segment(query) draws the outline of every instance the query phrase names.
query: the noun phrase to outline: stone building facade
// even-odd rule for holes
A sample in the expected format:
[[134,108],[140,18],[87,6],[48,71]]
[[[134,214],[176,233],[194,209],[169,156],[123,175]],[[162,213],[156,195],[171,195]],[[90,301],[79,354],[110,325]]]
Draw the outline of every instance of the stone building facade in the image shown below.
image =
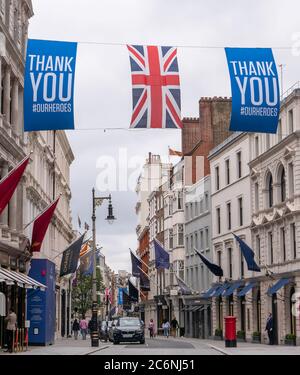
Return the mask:
[[[0,7],[0,178],[5,177],[26,155],[27,151],[23,131],[23,101],[24,83],[25,53],[27,40],[29,19],[34,15],[31,0],[0,0]],[[24,221],[23,211],[26,192],[26,175],[22,180],[12,198],[0,218],[0,266],[4,267],[9,270],[26,274],[29,268],[30,255],[26,249],[28,241],[23,231]],[[6,313],[11,306],[16,310],[19,327],[24,327],[26,290],[18,285],[10,285],[0,282],[0,292],[6,296]],[[0,316],[0,347],[4,341],[4,318]]]

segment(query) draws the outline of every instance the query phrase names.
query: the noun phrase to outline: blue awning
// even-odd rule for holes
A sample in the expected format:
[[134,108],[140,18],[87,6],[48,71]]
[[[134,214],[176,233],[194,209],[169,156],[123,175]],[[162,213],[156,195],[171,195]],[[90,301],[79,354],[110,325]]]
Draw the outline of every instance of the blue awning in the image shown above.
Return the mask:
[[257,285],[257,283],[255,282],[251,282],[243,288],[237,295],[239,297],[245,296],[251,289]]
[[212,297],[214,293],[220,286],[221,285],[216,285],[212,287],[205,292],[203,292],[205,293],[200,296],[203,298],[208,298]]
[[235,282],[236,283],[231,284],[229,288],[225,291],[224,290],[223,296],[227,297],[233,294],[234,291],[242,285],[245,283],[241,280],[239,280]]
[[229,283],[226,283],[222,285],[218,287],[218,288],[212,296],[213,297],[218,297],[222,295],[223,293],[230,285]]
[[283,278],[278,281],[272,286],[268,289],[267,293],[270,297],[271,296],[277,292],[281,288],[289,283],[290,283],[290,279]]

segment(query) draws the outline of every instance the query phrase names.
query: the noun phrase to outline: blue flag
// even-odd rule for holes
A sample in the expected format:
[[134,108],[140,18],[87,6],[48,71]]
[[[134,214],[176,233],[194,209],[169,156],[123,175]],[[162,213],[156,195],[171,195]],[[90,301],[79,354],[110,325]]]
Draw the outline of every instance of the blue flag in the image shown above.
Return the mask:
[[232,95],[232,112],[230,130],[232,131],[276,133],[278,124],[280,108],[280,100],[278,74],[275,61],[273,56],[272,49],[268,48],[225,48],[231,81]]
[[223,275],[223,269],[219,266],[213,263],[196,249],[194,248],[195,253],[199,256],[202,261],[212,273],[216,276],[222,277]]
[[156,269],[169,269],[170,265],[170,258],[169,254],[161,245],[158,241],[154,239],[155,257],[155,265]]
[[261,270],[260,268],[256,263],[254,259],[255,254],[254,253],[252,249],[243,241],[237,236],[234,234],[235,239],[237,240],[240,246],[241,252],[245,259],[247,264],[248,270],[257,272],[261,272]]
[[128,280],[128,284],[129,294],[131,298],[132,301],[137,302],[138,302],[138,295],[139,297],[138,289],[132,284],[130,280]]
[[74,129],[74,85],[77,50],[77,43],[37,40],[30,39],[28,42],[25,73],[24,104],[24,131],[31,131],[54,130],[65,129]]
[[148,277],[142,269],[140,269],[140,275],[139,273],[140,283],[140,290],[143,291],[149,291],[151,290],[150,286],[150,282],[149,275]]
[[131,255],[132,269],[132,275],[135,277],[140,277],[140,268],[142,267],[142,263],[140,259],[139,259],[131,252],[130,251]]

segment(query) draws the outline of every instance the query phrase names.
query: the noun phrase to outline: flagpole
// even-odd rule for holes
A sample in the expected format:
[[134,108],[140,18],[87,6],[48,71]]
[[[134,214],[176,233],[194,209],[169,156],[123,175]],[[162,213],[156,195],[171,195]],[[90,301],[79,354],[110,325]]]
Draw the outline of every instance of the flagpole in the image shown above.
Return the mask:
[[50,204],[35,218],[26,225],[23,229],[24,230],[28,227],[41,216],[51,207],[55,204],[62,195],[62,193],[60,193],[60,196],[54,201]]
[[129,247],[130,252],[144,265],[149,269],[149,267],[143,260],[133,253],[133,252]]

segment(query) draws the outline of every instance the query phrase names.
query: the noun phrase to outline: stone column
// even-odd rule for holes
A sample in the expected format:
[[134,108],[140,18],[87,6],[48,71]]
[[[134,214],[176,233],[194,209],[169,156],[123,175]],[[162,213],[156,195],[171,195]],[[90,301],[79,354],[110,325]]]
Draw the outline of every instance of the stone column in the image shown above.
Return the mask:
[[11,98],[10,94],[11,88],[11,74],[9,66],[7,66],[5,70],[4,81],[4,87],[3,96],[4,94],[3,103],[3,113],[7,122],[10,123],[10,102]]
[[18,120],[19,100],[19,83],[17,78],[16,77],[13,81],[12,88],[12,99],[11,97],[12,102],[11,119],[11,123],[14,130],[18,135],[20,133],[18,124],[19,124]]
[[0,114],[3,113],[2,102],[2,59],[0,55]]
[[18,188],[17,188],[12,197],[9,203],[9,211],[10,209],[9,216],[9,226],[10,230],[16,230],[17,228],[17,198]]
[[[1,224],[8,226],[8,207],[6,207],[3,212],[1,216]],[[5,162],[3,165],[2,170],[3,170],[2,174],[2,178],[4,178],[8,173],[8,164]]]
[[208,315],[207,306],[208,308],[207,304],[204,308],[204,318],[203,331],[204,329],[203,335],[204,339],[208,339],[209,335],[208,317]]

